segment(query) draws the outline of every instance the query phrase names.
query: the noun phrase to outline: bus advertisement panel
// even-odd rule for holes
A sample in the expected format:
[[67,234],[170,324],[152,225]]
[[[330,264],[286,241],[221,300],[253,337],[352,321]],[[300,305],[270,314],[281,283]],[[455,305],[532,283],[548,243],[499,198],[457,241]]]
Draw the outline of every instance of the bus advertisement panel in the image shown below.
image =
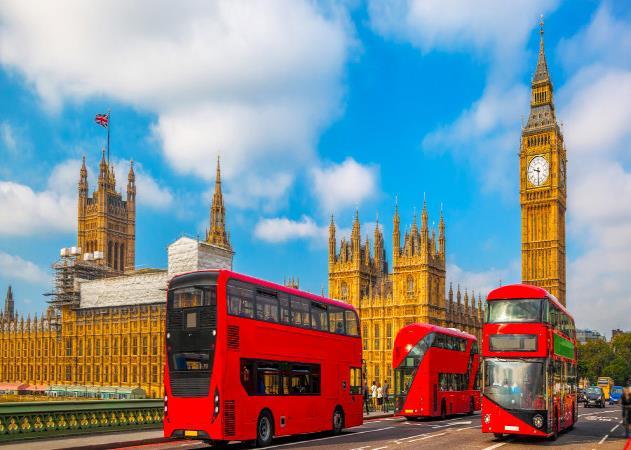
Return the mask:
[[168,288],[167,303],[164,437],[189,437],[217,443],[234,440],[255,442],[260,446],[269,445],[273,437],[329,430],[338,434],[342,428],[359,425],[363,422],[361,382],[362,353],[358,317],[353,307],[347,304],[224,270],[194,272],[173,277]]
[[483,329],[483,370],[482,431],[501,436],[505,434],[515,434],[551,437],[555,440],[559,431],[573,427],[577,419],[576,337],[573,319],[556,298],[542,288],[526,285],[511,285],[496,289],[488,294],[485,323]]
[[395,407],[395,415],[408,418],[419,417],[445,417],[452,414],[463,413],[471,414],[480,408],[480,397],[478,385],[478,375],[480,363],[476,337],[458,330],[434,325],[417,323],[406,326],[398,332],[393,350],[393,356]]

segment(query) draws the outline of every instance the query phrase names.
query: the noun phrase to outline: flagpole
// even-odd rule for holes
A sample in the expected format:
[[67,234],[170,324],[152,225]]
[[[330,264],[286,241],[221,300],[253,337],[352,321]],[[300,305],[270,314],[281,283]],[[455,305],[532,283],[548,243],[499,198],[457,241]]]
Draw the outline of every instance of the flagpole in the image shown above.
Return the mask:
[[111,123],[110,116],[110,112],[108,109],[107,118],[108,118],[107,125],[107,157],[108,167],[110,163],[110,131]]

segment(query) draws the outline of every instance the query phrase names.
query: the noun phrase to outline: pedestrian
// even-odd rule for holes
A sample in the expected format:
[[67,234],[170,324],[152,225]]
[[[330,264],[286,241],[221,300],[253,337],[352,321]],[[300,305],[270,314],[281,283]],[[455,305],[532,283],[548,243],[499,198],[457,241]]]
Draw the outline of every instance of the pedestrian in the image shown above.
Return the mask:
[[368,405],[369,399],[369,392],[368,388],[367,383],[366,381],[363,381],[363,395],[364,403],[367,416],[369,413],[369,403]]
[[622,411],[622,424],[624,428],[625,432],[625,437],[629,437],[631,425],[631,380],[628,380],[626,389],[624,387],[623,393],[620,400]]
[[389,387],[388,380],[385,380],[382,388],[383,400],[383,411],[386,412],[388,411],[389,391]]
[[375,410],[376,412],[377,392],[377,384],[374,380],[371,386],[371,401],[373,410]]
[[382,410],[383,406],[383,389],[380,383],[378,383],[377,386],[377,411],[378,411]]

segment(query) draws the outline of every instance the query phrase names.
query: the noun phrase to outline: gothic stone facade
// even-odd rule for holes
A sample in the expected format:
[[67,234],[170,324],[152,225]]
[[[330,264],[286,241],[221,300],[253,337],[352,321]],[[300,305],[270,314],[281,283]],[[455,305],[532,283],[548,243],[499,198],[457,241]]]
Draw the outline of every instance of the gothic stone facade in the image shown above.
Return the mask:
[[[84,164],[81,169],[79,185],[79,227],[78,244],[85,251],[107,251],[110,241],[120,244],[111,246],[119,253],[105,253],[104,261],[82,262],[80,256],[76,264],[107,264],[117,276],[87,281],[78,279],[73,280],[78,290],[79,304],[52,305],[40,318],[18,317],[14,310],[13,292],[9,290],[5,303],[5,313],[0,315],[0,382],[46,385],[68,385],[72,384],[102,386],[141,387],[151,397],[160,398],[163,394],[165,291],[168,280],[175,274],[199,269],[218,268],[232,269],[233,253],[225,229],[225,217],[218,166],[215,193],[211,207],[211,230],[205,243],[183,236],[168,247],[168,270],[153,269],[133,270],[133,243],[135,239],[134,229],[126,219],[134,209],[135,190],[133,168],[130,168],[126,203],[116,191],[114,174],[102,158],[98,190],[91,201],[87,199],[87,171]],[[110,220],[107,210],[119,215],[116,220]],[[96,222],[91,222],[90,208],[94,209]],[[82,226],[82,217],[89,217]],[[105,230],[96,224],[104,224]]]
[[437,238],[435,231],[429,232],[427,207],[423,206],[420,230],[415,217],[411,226],[404,234],[403,245],[401,247],[400,217],[396,209],[393,221],[393,267],[389,273],[382,232],[377,222],[372,247],[368,236],[362,243],[359,219],[356,213],[349,242],[342,238],[338,253],[336,237],[336,227],[332,217],[329,229],[329,296],[351,303],[358,311],[361,320],[364,356],[368,381],[392,381],[391,359],[393,342],[397,332],[406,325],[418,322],[458,328],[480,337],[483,315],[481,297],[476,301],[474,294],[462,293],[458,287],[455,297],[452,287],[446,295],[445,279],[446,243],[444,220],[441,213]]

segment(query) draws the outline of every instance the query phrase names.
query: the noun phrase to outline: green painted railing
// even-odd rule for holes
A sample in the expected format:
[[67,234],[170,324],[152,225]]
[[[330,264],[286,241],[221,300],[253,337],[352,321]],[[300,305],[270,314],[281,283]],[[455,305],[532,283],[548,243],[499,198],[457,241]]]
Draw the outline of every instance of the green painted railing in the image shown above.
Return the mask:
[[27,402],[5,403],[0,404],[0,442],[14,440],[67,435],[100,432],[109,432],[126,429],[158,428],[162,426],[163,412],[163,400],[143,399],[141,400],[105,400],[54,402]]

